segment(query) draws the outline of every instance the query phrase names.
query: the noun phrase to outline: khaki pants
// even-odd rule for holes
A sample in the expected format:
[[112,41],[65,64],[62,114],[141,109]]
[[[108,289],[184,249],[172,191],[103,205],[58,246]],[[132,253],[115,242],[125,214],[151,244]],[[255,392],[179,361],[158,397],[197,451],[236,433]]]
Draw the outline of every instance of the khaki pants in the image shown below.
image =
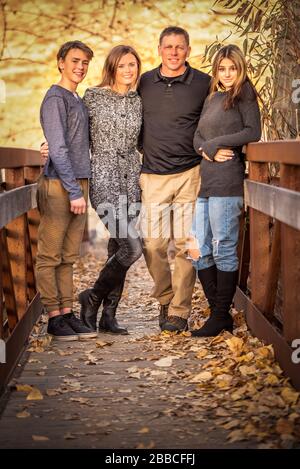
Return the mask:
[[[86,214],[78,215],[73,214],[70,210],[70,203],[67,191],[63,187],[59,179],[52,179],[41,176],[38,181],[37,198],[38,207],[41,216],[38,234],[38,249],[36,263],[36,270],[37,286],[41,296],[41,300],[47,312],[69,307],[72,308],[73,302],[73,265],[78,257],[86,220]],[[86,201],[88,196],[88,179],[82,179],[77,181],[79,182]]]
[[[159,175],[142,173],[140,179],[142,194],[141,230],[144,243],[144,252],[147,265],[154,282],[152,294],[162,305],[170,304],[168,314],[185,318],[189,316],[191,309],[191,303],[195,280],[195,271],[190,261],[186,257],[186,250],[187,238],[191,229],[194,206],[200,187],[200,173],[199,164],[189,170],[180,173],[169,175]],[[176,251],[173,275],[171,271],[167,253],[169,242],[173,237]]]

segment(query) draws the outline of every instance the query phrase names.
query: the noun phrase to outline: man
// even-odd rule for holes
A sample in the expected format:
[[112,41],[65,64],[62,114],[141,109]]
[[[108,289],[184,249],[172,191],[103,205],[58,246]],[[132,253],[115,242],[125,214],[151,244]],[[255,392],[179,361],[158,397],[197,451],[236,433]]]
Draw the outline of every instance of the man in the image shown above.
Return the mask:
[[57,339],[67,341],[96,337],[96,333],[87,328],[72,312],[73,298],[73,265],[78,255],[86,220],[86,211],[88,192],[88,180],[90,173],[88,113],[81,99],[76,92],[77,87],[87,74],[89,63],[93,56],[92,50],[80,41],[72,41],[64,44],[58,51],[57,62],[61,77],[58,83],[50,87],[43,100],[40,113],[41,123],[49,148],[49,154],[41,177],[38,182],[37,201],[41,216],[38,235],[38,249],[36,265],[37,283],[42,302],[49,316],[48,333]]
[[[149,271],[154,281],[153,296],[161,303],[159,322],[162,330],[175,331],[186,330],[187,320],[191,310],[191,302],[195,279],[195,271],[190,261],[186,257],[187,235],[191,226],[192,210],[199,191],[200,181],[199,165],[201,158],[193,149],[193,138],[204,102],[209,90],[210,76],[191,67],[186,60],[190,55],[189,35],[184,29],[177,27],[167,27],[160,35],[158,50],[162,62],[159,67],[143,74],[141,78],[139,89],[143,104],[143,130],[142,139],[143,163],[140,181],[142,192],[143,215],[142,220],[142,234],[144,239],[145,257]],[[170,237],[174,237],[176,255],[173,275],[171,272],[167,254]],[[173,211],[172,217],[167,216]]]

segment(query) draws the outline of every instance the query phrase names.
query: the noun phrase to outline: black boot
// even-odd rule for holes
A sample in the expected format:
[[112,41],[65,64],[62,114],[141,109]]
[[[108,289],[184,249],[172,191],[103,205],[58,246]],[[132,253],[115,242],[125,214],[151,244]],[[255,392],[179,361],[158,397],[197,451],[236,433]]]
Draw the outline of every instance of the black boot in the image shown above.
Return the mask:
[[80,316],[85,325],[93,330],[96,330],[96,323],[98,310],[103,300],[114,287],[120,284],[120,282],[129,268],[122,266],[114,254],[107,262],[100,273],[99,277],[95,283],[93,289],[89,289],[84,291],[79,294],[79,300],[81,307]]
[[123,279],[121,279],[119,284],[114,287],[107,295],[103,302],[103,308],[102,315],[99,322],[99,331],[110,332],[112,333],[126,335],[128,333],[127,329],[119,326],[116,317],[116,311],[123,292],[124,285],[126,273],[125,271]]
[[159,318],[159,326],[162,331],[162,328],[166,322],[167,321],[168,313],[169,303],[165,305],[160,305],[160,310],[158,320]]
[[205,295],[208,301],[209,306],[211,311],[212,312],[215,306],[217,290],[217,270],[216,265],[214,265],[206,269],[198,270],[198,277],[200,281]]
[[203,337],[217,336],[221,331],[226,330],[232,333],[233,327],[233,320],[229,312],[233,299],[235,293],[238,276],[238,271],[230,272],[217,270],[217,291],[215,305],[210,316],[203,326],[200,329],[192,331],[192,336]]

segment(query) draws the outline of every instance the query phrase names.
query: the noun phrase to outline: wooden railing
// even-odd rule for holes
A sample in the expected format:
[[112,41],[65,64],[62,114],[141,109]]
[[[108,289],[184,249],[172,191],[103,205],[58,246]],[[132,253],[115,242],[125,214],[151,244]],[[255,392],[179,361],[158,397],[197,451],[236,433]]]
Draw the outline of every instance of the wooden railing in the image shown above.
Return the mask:
[[5,348],[5,356],[4,363],[0,363],[0,391],[3,389],[18,361],[34,324],[42,309],[36,289],[34,270],[34,265],[37,247],[37,232],[39,221],[39,215],[36,209],[36,186],[35,182],[40,174],[42,163],[39,152],[24,149],[0,148],[0,168],[4,174],[4,181],[1,185],[0,202],[0,334],[1,344],[5,343],[5,347],[1,347],[2,355]]
[[[235,306],[245,312],[247,323],[254,334],[268,343],[273,344],[278,361],[295,386],[300,390],[300,364],[295,363],[292,359],[294,339],[300,339],[300,141],[279,141],[277,142],[250,144],[247,151],[247,158],[249,162],[249,177],[245,183],[245,197],[248,207],[249,219],[245,218],[240,238],[240,260],[239,285],[235,299]],[[36,207],[36,187],[35,182],[39,175],[42,163],[38,152],[29,150],[0,148],[0,168],[4,168],[4,192],[0,193],[0,337],[6,343],[6,363],[0,363],[0,389],[7,382],[23,350],[33,325],[42,309],[36,289],[33,265],[36,253],[39,217]],[[269,163],[280,165],[280,179],[270,179]],[[281,312],[275,307],[278,296],[282,296]],[[278,294],[278,285],[281,285],[282,295]]]
[[[245,201],[248,206],[249,218],[244,225],[240,239],[240,259],[239,286],[235,299],[235,308],[244,310],[248,326],[257,337],[274,346],[276,358],[297,389],[300,389],[300,365],[295,358],[296,339],[300,340],[300,141],[292,140],[250,144],[247,150],[247,159],[249,163],[249,177],[245,182]],[[270,163],[279,165],[279,177],[273,179],[270,175]]]

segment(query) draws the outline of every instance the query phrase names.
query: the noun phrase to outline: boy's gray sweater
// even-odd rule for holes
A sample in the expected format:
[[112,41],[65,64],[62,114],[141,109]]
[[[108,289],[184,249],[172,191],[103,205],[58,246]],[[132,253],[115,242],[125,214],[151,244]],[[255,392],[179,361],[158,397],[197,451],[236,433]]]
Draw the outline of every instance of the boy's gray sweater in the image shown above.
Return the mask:
[[44,134],[49,146],[49,156],[44,168],[44,175],[50,178],[60,179],[63,186],[68,193],[70,200],[75,200],[83,196],[79,183],[75,179],[90,178],[91,174],[90,166],[88,112],[81,98],[70,91],[58,85],[52,85],[45,95],[41,106],[40,115],[40,119]]

